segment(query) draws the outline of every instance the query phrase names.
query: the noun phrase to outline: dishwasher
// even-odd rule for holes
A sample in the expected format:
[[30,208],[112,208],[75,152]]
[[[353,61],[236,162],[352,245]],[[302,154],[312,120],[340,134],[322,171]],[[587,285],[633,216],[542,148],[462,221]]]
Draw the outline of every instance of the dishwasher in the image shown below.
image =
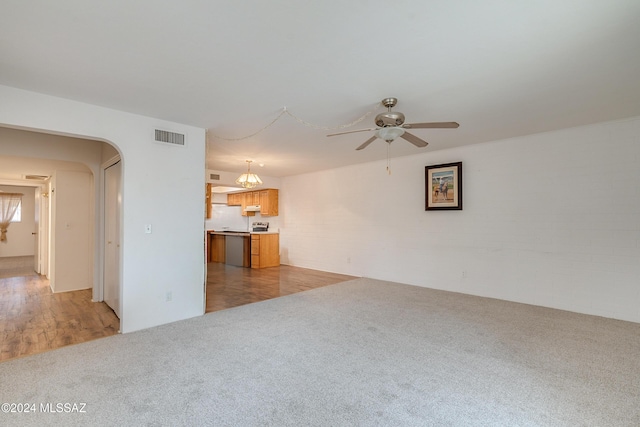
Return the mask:
[[225,238],[225,263],[231,265],[243,267],[244,251],[244,236],[226,235]]

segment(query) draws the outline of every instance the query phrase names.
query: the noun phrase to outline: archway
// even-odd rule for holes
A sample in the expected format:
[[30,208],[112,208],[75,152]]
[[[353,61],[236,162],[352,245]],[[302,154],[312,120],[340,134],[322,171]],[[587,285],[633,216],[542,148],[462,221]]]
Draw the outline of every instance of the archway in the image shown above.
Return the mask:
[[[120,156],[118,149],[108,142],[48,134],[43,132],[0,127],[0,184],[23,185],[36,187],[43,218],[47,218],[38,225],[42,232],[39,247],[44,259],[40,273],[49,280],[52,293],[71,292],[81,289],[89,290],[89,301],[102,301],[103,289],[103,195],[102,171],[105,164]],[[34,176],[38,177],[39,181],[34,181]]]

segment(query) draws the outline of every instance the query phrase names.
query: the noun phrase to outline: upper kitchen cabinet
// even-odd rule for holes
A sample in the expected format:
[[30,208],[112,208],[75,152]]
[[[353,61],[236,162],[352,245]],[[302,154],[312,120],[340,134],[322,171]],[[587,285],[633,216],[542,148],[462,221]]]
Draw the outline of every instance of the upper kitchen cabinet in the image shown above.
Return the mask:
[[244,193],[239,193],[239,194],[241,201],[241,208],[242,212],[241,213],[242,216],[255,216],[255,211],[248,211],[247,212],[246,207],[250,205],[253,205],[253,198],[251,193],[249,192],[242,192]]
[[248,212],[244,209],[249,205],[253,205],[253,199],[251,194],[247,192],[241,192],[237,193],[231,193],[227,195],[227,206],[241,206],[241,216],[254,216],[256,212]]
[[267,189],[265,190],[259,190],[259,196],[260,212],[262,216],[278,216],[278,189]]
[[260,206],[260,212],[262,216],[278,216],[278,189],[265,189],[263,190],[251,191],[235,193],[231,193],[227,195],[227,204],[230,206],[242,206],[242,216],[254,216],[256,212],[246,212],[245,209],[248,206]]
[[247,193],[247,194],[251,200],[251,203],[247,203],[255,206],[256,205],[260,205],[260,191],[253,191],[249,193]]
[[242,205],[242,201],[244,197],[243,194],[245,193],[231,193],[227,195],[227,205],[232,206],[240,206]]

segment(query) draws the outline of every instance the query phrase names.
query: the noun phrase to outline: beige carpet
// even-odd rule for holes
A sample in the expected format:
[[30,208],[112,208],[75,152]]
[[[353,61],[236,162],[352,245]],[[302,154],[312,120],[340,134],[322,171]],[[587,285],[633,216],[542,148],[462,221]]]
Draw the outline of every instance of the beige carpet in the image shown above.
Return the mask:
[[[366,279],[360,279],[209,314],[197,318],[0,363],[0,402],[34,405],[35,413],[0,413],[0,425],[31,426],[52,425],[293,426],[640,426],[640,324],[620,321],[507,302]],[[57,407],[63,413],[50,413]]]

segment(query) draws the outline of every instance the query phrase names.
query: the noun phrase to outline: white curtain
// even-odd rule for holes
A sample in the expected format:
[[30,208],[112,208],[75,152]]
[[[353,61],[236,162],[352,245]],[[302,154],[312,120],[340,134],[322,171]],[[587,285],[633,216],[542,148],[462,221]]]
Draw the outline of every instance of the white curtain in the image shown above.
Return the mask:
[[16,211],[21,202],[22,193],[14,193],[0,192],[0,242],[7,242],[6,232]]

